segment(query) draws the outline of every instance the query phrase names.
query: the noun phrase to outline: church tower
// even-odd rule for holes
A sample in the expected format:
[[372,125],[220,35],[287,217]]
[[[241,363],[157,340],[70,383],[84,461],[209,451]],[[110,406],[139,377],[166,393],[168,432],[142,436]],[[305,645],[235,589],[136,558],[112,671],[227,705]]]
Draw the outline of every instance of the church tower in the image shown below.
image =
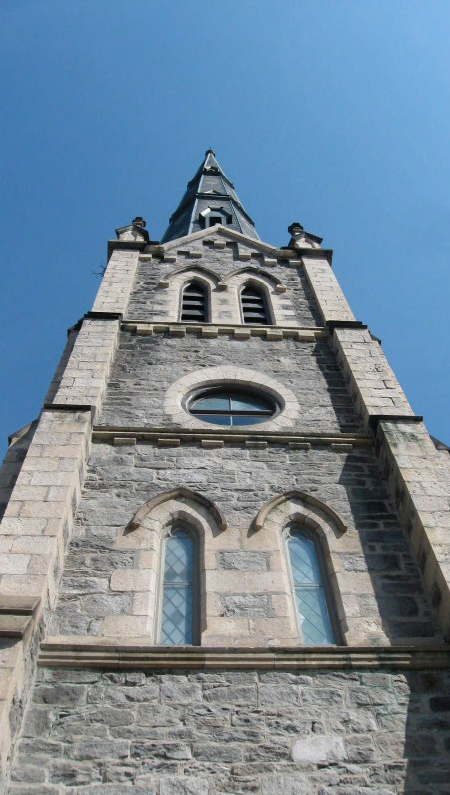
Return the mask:
[[282,248],[263,241],[212,150],[208,150],[160,241],[151,240],[142,216],[120,229],[108,245],[108,261],[94,305],[69,332],[67,345],[36,421],[12,436],[1,475],[3,506],[0,541],[0,728],[4,792],[10,795],[394,795],[438,795],[450,792],[450,653],[450,461],[447,448],[433,440],[411,408],[370,329],[354,317],[331,268],[332,253],[319,238],[294,222]]

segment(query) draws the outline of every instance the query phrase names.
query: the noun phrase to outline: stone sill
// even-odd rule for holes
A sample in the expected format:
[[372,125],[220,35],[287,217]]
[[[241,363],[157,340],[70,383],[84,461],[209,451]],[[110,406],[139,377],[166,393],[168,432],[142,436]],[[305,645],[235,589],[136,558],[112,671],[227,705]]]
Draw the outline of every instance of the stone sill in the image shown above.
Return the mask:
[[41,644],[38,665],[46,667],[154,670],[171,669],[210,670],[218,669],[235,670],[268,670],[277,671],[315,669],[436,669],[447,669],[450,664],[450,646],[439,646],[416,648],[408,646],[390,647],[340,647],[336,646],[269,649],[265,648],[169,647],[152,646],[138,638],[129,638],[127,643],[119,644],[103,638],[89,638],[82,636],[53,636]]

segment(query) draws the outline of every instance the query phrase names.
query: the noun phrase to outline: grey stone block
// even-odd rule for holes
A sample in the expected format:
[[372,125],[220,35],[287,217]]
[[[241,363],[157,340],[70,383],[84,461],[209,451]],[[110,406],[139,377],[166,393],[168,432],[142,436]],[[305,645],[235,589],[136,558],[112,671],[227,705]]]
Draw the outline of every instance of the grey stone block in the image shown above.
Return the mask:
[[261,571],[268,570],[270,566],[270,557],[268,553],[264,552],[228,552],[225,551],[216,553],[216,557],[219,568],[232,570],[253,571]]
[[185,776],[181,777],[169,777],[161,779],[160,788],[160,795],[209,795],[210,791],[208,781],[204,779],[194,776]]
[[269,617],[275,615],[275,611],[272,604],[272,600],[270,594],[258,593],[249,594],[247,593],[239,593],[235,594],[227,594],[221,595],[221,601],[224,611],[224,615],[231,616]]

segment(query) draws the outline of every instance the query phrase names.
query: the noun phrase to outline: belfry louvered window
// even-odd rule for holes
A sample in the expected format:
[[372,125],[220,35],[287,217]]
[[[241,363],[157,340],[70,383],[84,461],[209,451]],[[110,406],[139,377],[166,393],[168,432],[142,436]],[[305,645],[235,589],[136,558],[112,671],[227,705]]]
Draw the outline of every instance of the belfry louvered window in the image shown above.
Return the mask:
[[196,643],[197,629],[197,594],[196,581],[198,577],[197,552],[197,545],[189,530],[182,526],[176,526],[165,539],[161,614],[160,645],[192,645]]
[[330,618],[324,569],[321,552],[317,543],[309,534],[297,529],[291,529],[287,536],[287,544],[293,584],[294,595],[302,642],[303,645],[329,645],[335,643],[334,635]]
[[244,287],[241,292],[241,301],[243,320],[245,324],[258,325],[265,325],[270,324],[269,314],[267,310],[267,303],[263,291],[252,284]]
[[208,310],[207,291],[203,285],[196,281],[192,281],[184,287],[182,295],[181,322],[197,322],[202,323],[207,321]]

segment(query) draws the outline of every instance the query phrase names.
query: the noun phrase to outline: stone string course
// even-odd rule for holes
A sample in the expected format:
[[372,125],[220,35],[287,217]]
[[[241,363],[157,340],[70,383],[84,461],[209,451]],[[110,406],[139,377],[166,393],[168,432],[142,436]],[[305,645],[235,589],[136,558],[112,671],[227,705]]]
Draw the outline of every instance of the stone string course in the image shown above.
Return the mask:
[[447,672],[373,672],[369,671],[333,672],[253,672],[249,671],[179,672],[101,672],[92,670],[40,669],[15,759],[8,795],[237,795],[421,795],[448,795],[450,775],[450,678]]

